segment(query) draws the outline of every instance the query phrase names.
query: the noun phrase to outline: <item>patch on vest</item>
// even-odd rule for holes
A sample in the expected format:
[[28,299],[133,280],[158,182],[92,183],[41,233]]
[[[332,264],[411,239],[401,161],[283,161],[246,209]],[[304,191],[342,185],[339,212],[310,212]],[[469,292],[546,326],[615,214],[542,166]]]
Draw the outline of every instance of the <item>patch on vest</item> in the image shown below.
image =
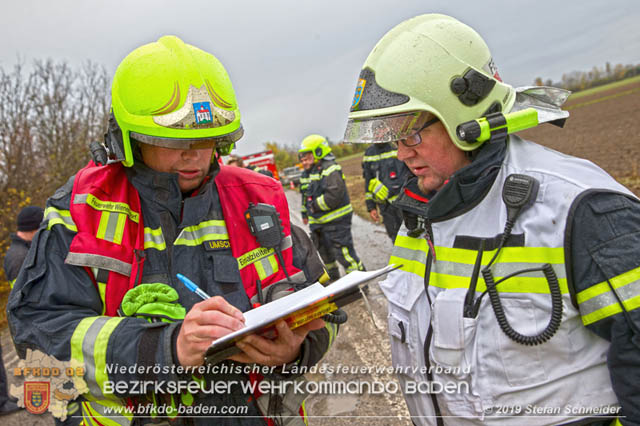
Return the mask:
[[210,241],[205,241],[203,244],[206,251],[213,251],[217,250],[230,249],[230,245],[229,240],[212,240]]

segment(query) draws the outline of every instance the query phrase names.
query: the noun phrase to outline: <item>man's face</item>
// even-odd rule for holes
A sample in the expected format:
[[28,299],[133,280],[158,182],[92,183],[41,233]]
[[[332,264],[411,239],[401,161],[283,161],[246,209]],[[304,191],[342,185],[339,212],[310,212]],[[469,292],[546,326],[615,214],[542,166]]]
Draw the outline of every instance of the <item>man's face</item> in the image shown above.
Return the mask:
[[433,190],[439,190],[453,173],[470,163],[464,152],[455,146],[451,140],[445,128],[440,121],[420,131],[420,135],[422,142],[414,147],[406,147],[402,142],[398,140],[398,159],[404,162],[414,175],[418,176],[418,185],[422,192],[427,193]]
[[199,187],[207,173],[209,169],[212,156],[213,148],[195,149],[185,149],[187,150],[166,148],[148,144],[141,143],[140,147],[144,163],[153,170],[160,172],[174,173],[178,174],[178,180],[179,186],[182,192],[189,192]]
[[306,170],[310,170],[314,163],[314,157],[312,152],[306,152],[300,156],[300,160],[304,169]]

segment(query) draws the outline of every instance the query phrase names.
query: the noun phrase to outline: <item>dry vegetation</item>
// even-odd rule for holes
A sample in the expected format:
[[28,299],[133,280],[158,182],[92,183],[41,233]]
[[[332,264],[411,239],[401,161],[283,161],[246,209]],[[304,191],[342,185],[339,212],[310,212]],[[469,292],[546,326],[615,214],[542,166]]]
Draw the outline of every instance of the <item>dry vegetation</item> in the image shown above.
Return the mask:
[[[0,259],[4,258],[9,242],[9,234],[15,231],[15,222],[18,211],[23,207],[31,204],[43,207],[47,198],[72,175],[89,160],[87,145],[89,141],[101,139],[105,128],[110,102],[108,95],[109,79],[102,67],[89,63],[74,71],[67,63],[56,63],[50,61],[36,61],[27,71],[21,63],[9,71],[0,67]],[[5,304],[9,289],[2,267],[0,271],[0,325],[5,321]]]

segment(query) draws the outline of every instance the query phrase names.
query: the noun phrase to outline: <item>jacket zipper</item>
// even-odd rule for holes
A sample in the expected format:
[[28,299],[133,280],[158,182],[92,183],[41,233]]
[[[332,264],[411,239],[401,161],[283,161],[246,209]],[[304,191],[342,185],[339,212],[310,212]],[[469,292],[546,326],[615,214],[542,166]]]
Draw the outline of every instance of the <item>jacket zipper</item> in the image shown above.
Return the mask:
[[[426,225],[425,238],[429,247],[425,268],[424,282],[425,292],[429,305],[432,306],[432,302],[429,293],[429,280],[432,258],[435,262],[436,256],[433,241],[433,233],[431,223],[427,218],[425,225]],[[429,382],[433,382],[433,375],[431,371],[431,366],[429,358],[429,352],[430,344],[433,332],[431,320],[429,324],[427,335],[424,344],[424,353],[425,365],[427,369],[427,377]],[[440,409],[436,395],[430,392],[431,399],[436,416],[437,426],[444,426]]]

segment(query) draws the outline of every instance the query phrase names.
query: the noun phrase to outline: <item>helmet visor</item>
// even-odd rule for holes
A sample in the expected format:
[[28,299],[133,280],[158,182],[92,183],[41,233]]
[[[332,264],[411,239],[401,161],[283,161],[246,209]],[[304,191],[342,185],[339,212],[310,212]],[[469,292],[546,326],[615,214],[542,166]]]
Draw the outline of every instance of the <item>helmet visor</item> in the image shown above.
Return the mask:
[[411,137],[420,131],[425,125],[429,121],[435,117],[432,113],[425,111],[415,111],[391,115],[350,119],[347,124],[344,137],[344,141],[348,143],[384,143],[393,142]]
[[130,137],[138,142],[172,149],[202,149],[215,147],[219,148],[233,144],[241,138],[244,132],[241,125],[237,130],[229,134],[212,137],[198,138],[171,138],[146,135],[134,132],[130,132]]

